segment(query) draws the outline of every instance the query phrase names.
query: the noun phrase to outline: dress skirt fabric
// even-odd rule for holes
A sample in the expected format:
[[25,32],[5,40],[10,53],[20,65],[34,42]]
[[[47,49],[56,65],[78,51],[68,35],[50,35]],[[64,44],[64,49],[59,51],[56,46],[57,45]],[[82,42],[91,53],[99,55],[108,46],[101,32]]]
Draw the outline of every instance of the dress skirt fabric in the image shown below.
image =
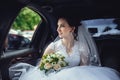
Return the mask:
[[45,71],[39,71],[41,70],[37,67],[36,67],[25,74],[21,76],[19,80],[120,80],[120,77],[118,72],[117,72],[113,69],[105,67],[91,66],[75,66],[77,67],[67,68],[62,70],[58,72],[49,73],[47,76],[44,72]]

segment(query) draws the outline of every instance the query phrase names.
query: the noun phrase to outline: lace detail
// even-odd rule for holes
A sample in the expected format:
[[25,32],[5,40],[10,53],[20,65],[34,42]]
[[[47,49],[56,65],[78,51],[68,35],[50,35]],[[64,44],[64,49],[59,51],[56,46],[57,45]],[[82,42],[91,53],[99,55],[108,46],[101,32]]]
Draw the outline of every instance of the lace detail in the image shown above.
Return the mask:
[[[62,44],[61,40],[59,40],[53,44],[52,42],[51,46],[53,50],[53,47],[54,47],[55,52],[57,53],[58,52],[64,56],[65,56],[66,63],[67,61],[69,64],[69,66],[73,67],[74,66],[78,66],[80,63],[80,52],[78,48],[80,47],[78,47],[78,43],[76,40],[73,47],[72,46],[72,50],[71,54],[67,55],[69,54],[67,53],[65,48]],[[53,45],[54,45],[54,46],[53,46]]]

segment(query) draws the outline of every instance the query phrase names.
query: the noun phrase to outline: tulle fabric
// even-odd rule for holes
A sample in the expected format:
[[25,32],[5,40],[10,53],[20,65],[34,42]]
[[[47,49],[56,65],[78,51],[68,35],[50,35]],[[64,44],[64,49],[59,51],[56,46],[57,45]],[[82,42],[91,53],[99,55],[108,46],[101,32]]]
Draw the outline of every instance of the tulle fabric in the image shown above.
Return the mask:
[[86,57],[87,58],[80,57],[83,58],[83,63],[85,61],[86,63],[86,59],[88,64],[88,65],[101,66],[101,64],[98,53],[97,48],[94,41],[92,37],[86,28],[85,25],[82,24],[81,26],[78,26],[78,38],[79,50],[81,54],[82,55]]
[[[29,69],[30,70],[24,73],[20,76],[19,80],[120,80],[120,76],[119,76],[120,74],[116,71],[113,69],[105,67],[95,66],[79,66],[80,60],[80,55],[81,53],[79,52],[78,45],[79,45],[77,41],[76,40],[75,45],[72,49],[73,51],[71,52],[74,52],[70,55],[67,55],[67,54],[64,47],[63,46],[62,44],[61,46],[61,40],[58,41],[50,44],[49,47],[53,48],[57,48],[55,50],[56,52],[60,52],[61,54],[65,56],[66,59],[65,60],[71,64],[67,67],[63,69],[58,72],[52,72],[46,75],[44,71],[40,71],[39,67],[38,66],[34,67],[32,67]],[[30,64],[29,66],[31,66]]]
[[53,79],[60,80],[120,80],[120,78],[115,70],[105,67],[90,66],[78,66],[74,67],[67,69],[64,71],[59,72],[59,73],[52,77],[55,77],[51,79],[55,80]]
[[37,67],[34,68],[28,72],[27,73],[27,74],[22,75],[19,80],[120,80],[120,76],[118,76],[118,72],[117,72],[113,69],[105,67],[89,66],[77,66],[75,67],[64,69],[56,73],[56,72],[51,73],[47,75],[44,75],[46,74],[42,71],[39,71],[41,70]]

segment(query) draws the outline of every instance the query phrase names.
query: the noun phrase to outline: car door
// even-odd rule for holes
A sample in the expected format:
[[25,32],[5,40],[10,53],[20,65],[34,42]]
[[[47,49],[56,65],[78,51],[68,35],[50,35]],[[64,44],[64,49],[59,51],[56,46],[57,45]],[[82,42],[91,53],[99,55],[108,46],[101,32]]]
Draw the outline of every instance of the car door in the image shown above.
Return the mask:
[[[49,13],[41,9],[39,5],[35,5],[28,2],[24,3],[25,4],[21,3],[14,1],[15,2],[10,2],[8,6],[7,7],[3,5],[2,6],[0,9],[2,11],[3,11],[0,15],[2,16],[0,20],[0,32],[1,30],[0,39],[0,70],[1,76],[2,78],[0,79],[5,80],[10,80],[9,75],[9,70],[8,70],[10,66],[19,62],[24,62],[29,63],[33,65],[36,65],[38,59],[41,58],[42,55],[46,46],[52,41],[53,41],[56,36],[57,32],[56,34],[56,20],[52,15],[48,14]],[[18,15],[21,10],[22,9],[26,7],[30,9],[39,15],[42,21],[40,21],[38,22],[36,30],[35,30],[32,38],[30,43],[27,47],[23,49],[24,48],[20,49],[6,52],[3,52],[4,47],[3,44],[4,46],[4,41],[9,33],[9,32],[12,27],[12,26],[14,23]],[[4,4],[6,4],[5,1]],[[5,11],[2,10],[5,9]]]

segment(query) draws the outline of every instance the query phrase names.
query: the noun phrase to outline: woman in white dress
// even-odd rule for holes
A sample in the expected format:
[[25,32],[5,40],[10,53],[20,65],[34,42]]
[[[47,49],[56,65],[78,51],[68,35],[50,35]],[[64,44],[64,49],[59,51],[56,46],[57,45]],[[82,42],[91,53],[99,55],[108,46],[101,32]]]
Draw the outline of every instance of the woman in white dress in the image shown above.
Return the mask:
[[82,26],[77,27],[71,19],[64,17],[60,17],[58,21],[58,29],[57,27],[58,34],[60,38],[61,39],[54,42],[53,42],[47,47],[44,53],[45,54],[51,53],[54,52],[58,52],[65,56],[65,61],[68,62],[69,66],[67,68],[63,69],[56,73],[54,73],[54,72],[47,75],[42,71],[40,71],[39,66],[33,67],[35,66],[29,65],[30,66],[31,66],[30,70],[24,73],[20,76],[19,80],[120,80],[120,75],[116,70],[109,68],[100,66],[100,62],[96,48],[92,39],[87,30]]

